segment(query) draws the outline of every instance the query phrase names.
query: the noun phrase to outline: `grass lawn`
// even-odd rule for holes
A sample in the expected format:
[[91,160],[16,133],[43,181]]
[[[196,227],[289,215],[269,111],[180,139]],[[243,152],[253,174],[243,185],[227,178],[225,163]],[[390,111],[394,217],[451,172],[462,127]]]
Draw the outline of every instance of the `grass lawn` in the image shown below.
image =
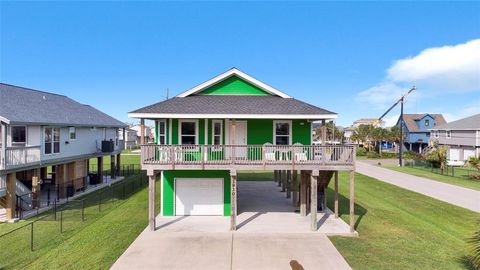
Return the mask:
[[383,166],[383,167],[397,171],[410,174],[417,176],[423,177],[442,182],[455,185],[473,189],[480,190],[480,180],[474,180],[467,177],[468,173],[473,174],[471,173],[476,172],[472,170],[466,171],[469,169],[461,168],[454,168],[456,176],[444,175],[432,172],[428,169],[413,167],[403,166],[405,167],[391,166]]
[[[356,238],[334,237],[330,238],[340,252],[354,269],[474,269],[465,262],[466,251],[466,238],[470,237],[478,226],[480,219],[480,214],[433,199],[356,173],[356,183],[355,187],[356,199],[355,209],[357,225],[356,229],[360,236]],[[341,218],[348,222],[348,177],[346,173],[341,173],[339,182],[340,198],[340,210]],[[333,192],[331,183],[328,192],[328,200],[329,208],[333,209]]]
[[[108,269],[147,225],[148,221],[148,190],[145,185],[140,189],[126,198],[103,202],[101,207],[102,211],[98,212],[98,204],[94,203],[85,208],[85,221],[81,222],[81,211],[77,206],[63,212],[63,233],[59,233],[59,221],[57,213],[57,221],[53,220],[51,214],[45,214],[45,218],[35,222],[34,252],[30,252],[30,226],[25,227],[10,235],[0,238],[0,269]],[[21,225],[28,224],[37,218],[14,224],[4,224],[0,225],[3,231],[12,229]],[[96,191],[83,197],[87,199],[96,199],[100,193]]]

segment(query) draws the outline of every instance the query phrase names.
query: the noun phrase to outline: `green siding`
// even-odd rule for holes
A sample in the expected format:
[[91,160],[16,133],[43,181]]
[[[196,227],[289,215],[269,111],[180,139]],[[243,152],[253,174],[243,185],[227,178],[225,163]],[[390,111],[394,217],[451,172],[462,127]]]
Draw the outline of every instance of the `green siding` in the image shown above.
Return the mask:
[[228,170],[208,170],[204,171],[198,170],[177,170],[173,171],[163,171],[163,201],[162,212],[164,216],[174,216],[174,202],[175,198],[174,191],[174,178],[224,178],[224,215],[229,217],[230,213],[230,175]]
[[158,144],[158,138],[159,130],[159,126],[158,121],[155,121],[155,144]]
[[248,119],[247,122],[247,144],[252,145],[261,145],[268,142],[273,144],[273,120],[267,119]]
[[310,145],[311,143],[311,123],[305,120],[292,120],[292,144],[296,143],[300,143],[304,145]]
[[198,133],[199,131],[198,138],[198,142],[200,145],[205,144],[205,119],[199,119],[198,124]]
[[270,94],[263,90],[244,80],[236,76],[232,76],[200,92],[201,94],[212,95],[261,95],[265,96]]
[[172,144],[178,144],[178,119],[172,119]]

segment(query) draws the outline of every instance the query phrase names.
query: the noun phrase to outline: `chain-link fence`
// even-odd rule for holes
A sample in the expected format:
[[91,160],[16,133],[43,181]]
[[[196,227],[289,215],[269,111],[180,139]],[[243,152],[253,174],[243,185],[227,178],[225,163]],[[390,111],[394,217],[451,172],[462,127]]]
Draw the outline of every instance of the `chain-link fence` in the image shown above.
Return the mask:
[[405,162],[405,166],[437,174],[449,176],[461,178],[470,179],[470,176],[474,175],[478,173],[476,169],[468,167],[450,166],[446,165],[443,170],[437,165],[423,160],[415,160],[411,161]]
[[[14,266],[17,260],[38,256],[35,251],[44,247],[54,245],[61,242],[67,235],[83,226],[83,222],[100,216],[112,209],[122,200],[127,198],[144,187],[148,184],[148,178],[143,172],[136,175],[128,177],[123,180],[74,200],[58,205],[54,202],[51,209],[38,215],[35,219],[24,224],[0,235],[0,269]],[[6,226],[11,224],[0,225],[1,226]]]

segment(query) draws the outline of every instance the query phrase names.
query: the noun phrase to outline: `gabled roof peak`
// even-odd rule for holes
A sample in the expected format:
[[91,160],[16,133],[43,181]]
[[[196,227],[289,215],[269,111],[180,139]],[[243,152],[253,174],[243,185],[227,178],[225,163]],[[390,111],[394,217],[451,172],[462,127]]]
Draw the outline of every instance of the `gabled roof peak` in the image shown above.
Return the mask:
[[199,93],[207,88],[216,84],[232,76],[236,76],[250,83],[268,93],[272,95],[278,96],[284,98],[291,98],[290,96],[260,81],[241,71],[234,66],[225,72],[211,79],[188,90],[176,96],[179,97],[185,97]]

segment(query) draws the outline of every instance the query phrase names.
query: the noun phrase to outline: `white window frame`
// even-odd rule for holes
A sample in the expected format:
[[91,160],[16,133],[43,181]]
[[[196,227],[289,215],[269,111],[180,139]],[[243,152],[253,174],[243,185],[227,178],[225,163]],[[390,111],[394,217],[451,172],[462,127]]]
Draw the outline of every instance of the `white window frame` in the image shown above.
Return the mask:
[[184,145],[180,142],[182,142],[182,123],[195,123],[195,145],[198,145],[199,135],[199,126],[198,119],[180,119],[178,122],[178,144],[180,145]]
[[[43,151],[44,155],[52,155],[59,154],[61,151],[61,128],[59,127],[45,127],[43,131]],[[45,148],[46,140],[45,142],[46,137],[45,134],[47,129],[51,129],[52,134],[51,147],[51,151],[50,153],[46,153],[46,146]],[[54,132],[55,129],[58,129],[58,141],[55,141],[55,137]],[[57,142],[59,143],[59,147],[58,152],[55,152],[55,145],[54,147],[55,142]]]
[[446,139],[451,139],[451,130],[446,130]]
[[425,126],[429,126],[430,122],[430,119],[425,119]]
[[439,132],[440,131],[437,130],[433,131],[434,138],[439,138]]
[[[28,127],[24,125],[12,125],[10,128],[10,135],[11,145],[14,146],[20,146],[27,145],[28,137]],[[14,142],[13,139],[13,128],[15,128],[16,127],[21,127],[25,128],[25,141],[23,142]]]
[[[69,137],[69,141],[72,141],[76,140],[77,136],[76,135],[77,134],[76,131],[76,127],[69,127],[68,129]],[[72,134],[74,134],[75,136],[76,137],[72,139]],[[73,133],[72,131],[73,128]]]
[[[157,120],[158,130],[157,134],[156,132],[157,140],[157,144],[160,145],[167,145],[168,143],[166,139],[167,139],[166,134],[167,128],[167,124],[166,120]],[[160,124],[163,123],[164,127],[164,132],[162,135],[160,132]],[[164,138],[164,144],[160,144],[160,137],[163,136]]]
[[[276,138],[277,137],[276,130],[276,124],[279,123],[287,123],[289,126],[289,133],[288,137],[289,137],[288,141],[288,145],[292,145],[292,121],[290,120],[274,120],[273,123],[273,144],[276,145],[277,145]],[[283,135],[278,135],[281,136],[285,136]]]
[[[218,145],[223,145],[223,121],[221,120],[212,120],[212,145],[216,145],[214,144],[215,140],[215,136],[220,136],[220,144]],[[220,134],[215,134],[215,125],[216,123],[220,124]]]

